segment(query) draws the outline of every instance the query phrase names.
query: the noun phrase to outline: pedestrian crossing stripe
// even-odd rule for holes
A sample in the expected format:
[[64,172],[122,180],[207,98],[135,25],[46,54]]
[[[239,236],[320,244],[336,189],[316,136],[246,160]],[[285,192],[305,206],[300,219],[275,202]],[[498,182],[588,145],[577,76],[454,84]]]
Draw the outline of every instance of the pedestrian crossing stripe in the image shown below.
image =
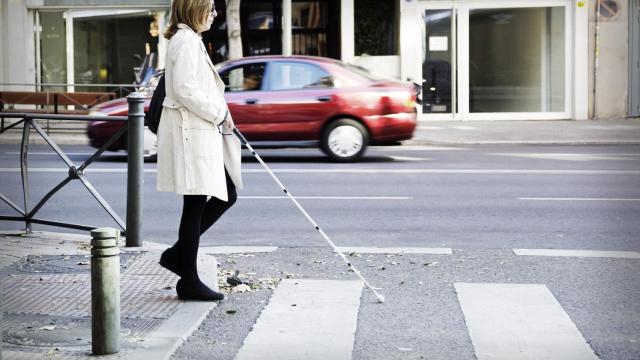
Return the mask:
[[235,360],[296,360],[300,359],[313,360],[350,360],[352,351],[357,324],[357,318],[363,284],[359,281],[296,279],[285,279],[279,283],[267,305],[260,315],[236,356]]
[[527,359],[570,360],[594,360],[598,359],[575,325],[546,286],[538,284],[455,283],[454,286],[462,309],[469,334],[478,360],[523,360]]

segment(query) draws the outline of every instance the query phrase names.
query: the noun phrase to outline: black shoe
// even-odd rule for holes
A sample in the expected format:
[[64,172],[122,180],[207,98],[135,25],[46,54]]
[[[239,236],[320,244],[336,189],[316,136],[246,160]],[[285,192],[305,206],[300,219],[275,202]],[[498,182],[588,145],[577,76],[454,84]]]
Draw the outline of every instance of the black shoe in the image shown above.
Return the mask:
[[168,270],[181,277],[185,276],[186,270],[174,253],[175,250],[172,248],[167,248],[161,255],[159,263],[160,265]]
[[213,301],[218,301],[224,299],[224,294],[217,292],[213,290],[208,287],[198,279],[194,281],[189,281],[184,279],[180,279],[176,284],[176,288],[177,294],[179,299],[184,300]]

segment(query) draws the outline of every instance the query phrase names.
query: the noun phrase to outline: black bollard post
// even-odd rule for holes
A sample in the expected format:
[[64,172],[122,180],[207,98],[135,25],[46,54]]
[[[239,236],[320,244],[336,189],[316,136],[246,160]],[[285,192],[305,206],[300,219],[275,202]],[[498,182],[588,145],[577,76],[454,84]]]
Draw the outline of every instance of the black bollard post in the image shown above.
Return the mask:
[[142,234],[143,177],[144,165],[143,150],[144,137],[144,105],[145,97],[137,91],[128,95],[127,100],[129,105],[128,120],[128,166],[127,189],[126,230],[126,247],[140,247],[143,245]]

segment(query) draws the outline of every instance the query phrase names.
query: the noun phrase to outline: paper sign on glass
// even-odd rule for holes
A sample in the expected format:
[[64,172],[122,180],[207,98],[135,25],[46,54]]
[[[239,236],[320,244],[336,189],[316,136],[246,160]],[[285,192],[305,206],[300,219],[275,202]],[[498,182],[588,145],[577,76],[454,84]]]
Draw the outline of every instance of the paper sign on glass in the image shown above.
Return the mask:
[[448,51],[448,37],[446,36],[430,36],[429,39],[429,51]]

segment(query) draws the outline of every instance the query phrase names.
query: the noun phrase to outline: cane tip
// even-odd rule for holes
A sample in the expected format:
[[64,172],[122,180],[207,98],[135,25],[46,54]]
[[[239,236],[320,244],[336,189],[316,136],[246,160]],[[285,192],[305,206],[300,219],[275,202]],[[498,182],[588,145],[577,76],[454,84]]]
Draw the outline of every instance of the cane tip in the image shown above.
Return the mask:
[[377,299],[379,303],[384,303],[385,300],[383,296],[381,295],[377,295]]

